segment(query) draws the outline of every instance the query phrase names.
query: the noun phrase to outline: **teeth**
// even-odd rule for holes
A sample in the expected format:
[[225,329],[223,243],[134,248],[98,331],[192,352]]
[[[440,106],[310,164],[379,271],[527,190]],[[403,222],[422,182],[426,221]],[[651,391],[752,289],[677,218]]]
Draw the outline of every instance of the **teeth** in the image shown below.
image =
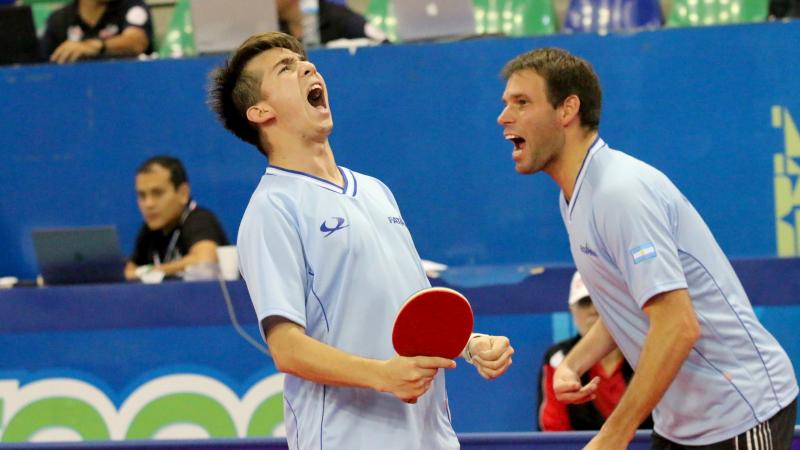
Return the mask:
[[519,138],[519,136],[511,134],[507,134],[503,137],[507,140],[511,140]]

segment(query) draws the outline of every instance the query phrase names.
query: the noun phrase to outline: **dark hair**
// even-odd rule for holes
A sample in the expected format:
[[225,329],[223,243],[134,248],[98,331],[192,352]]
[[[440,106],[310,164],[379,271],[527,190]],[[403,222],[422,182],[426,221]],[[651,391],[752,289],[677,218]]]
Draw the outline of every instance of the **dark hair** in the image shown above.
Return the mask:
[[170,175],[170,180],[176,190],[183,184],[188,182],[188,175],[183,165],[179,159],[170,156],[160,155],[148,159],[142,163],[136,171],[136,175],[153,171],[152,170],[153,166],[158,165],[169,171]]
[[569,95],[575,95],[579,98],[581,103],[579,113],[582,125],[596,130],[599,126],[601,113],[602,93],[598,78],[591,65],[583,59],[575,56],[562,49],[556,48],[540,48],[518,56],[506,64],[502,71],[502,75],[506,80],[519,71],[529,69],[534,71],[545,80],[548,100],[554,108],[562,104]]
[[222,66],[211,72],[208,96],[208,104],[225,128],[244,141],[254,145],[263,153],[267,154],[267,143],[262,143],[259,137],[258,128],[247,119],[246,110],[260,100],[260,94],[261,74],[243,70],[248,62],[261,53],[274,48],[284,48],[292,51],[306,58],[306,53],[304,47],[297,39],[290,35],[278,32],[270,32],[252,36],[245,41]]
[[585,308],[593,305],[593,303],[590,296],[584,296],[575,302],[573,305],[578,307],[581,308]]

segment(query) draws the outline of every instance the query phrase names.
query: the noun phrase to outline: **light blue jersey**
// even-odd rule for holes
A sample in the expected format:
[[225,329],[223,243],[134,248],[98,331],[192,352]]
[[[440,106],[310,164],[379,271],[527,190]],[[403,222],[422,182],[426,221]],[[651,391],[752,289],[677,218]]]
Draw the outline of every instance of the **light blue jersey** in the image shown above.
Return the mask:
[[[390,190],[377,179],[340,168],[345,184],[341,187],[307,174],[270,166],[251,198],[241,223],[238,238],[240,266],[259,320],[269,316],[281,316],[304,327],[307,335],[346,352],[367,358],[384,360],[396,356],[390,338],[395,315],[409,295],[429,285],[410,234]],[[390,394],[364,389],[321,385],[287,374],[284,389],[284,409],[287,438],[291,449],[405,450],[412,449],[459,449],[459,444],[451,424],[443,370],[428,391],[414,404],[407,404]]]
[[697,211],[664,174],[635,158],[610,148],[599,137],[592,146],[579,173],[571,201],[567,205],[562,192],[560,200],[561,211],[569,236],[572,255],[603,321],[631,365],[636,367],[648,328],[648,319],[641,308],[653,295],[687,287],[701,328],[701,336],[653,413],[656,433],[683,445],[705,445],[731,438],[770,418],[794,399],[798,393],[797,381],[787,354],[773,337],[757,320],[746,294],[730,264]]

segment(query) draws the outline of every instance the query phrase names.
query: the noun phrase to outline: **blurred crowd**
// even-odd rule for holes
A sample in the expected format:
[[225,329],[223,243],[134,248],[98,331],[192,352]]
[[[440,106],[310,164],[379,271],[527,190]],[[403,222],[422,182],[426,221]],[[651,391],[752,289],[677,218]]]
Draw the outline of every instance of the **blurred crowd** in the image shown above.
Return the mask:
[[[36,35],[36,55],[13,55],[0,59],[0,64],[40,61],[64,62],[125,57],[182,57],[197,54],[188,0],[0,0],[0,11],[16,8],[29,8]],[[667,27],[749,23],[800,17],[800,0],[472,0],[474,19],[474,35],[505,35],[518,36],[581,32],[606,33]],[[313,36],[309,36],[307,0],[288,0],[274,0],[280,30],[293,35],[309,45],[369,45],[403,41],[397,32],[398,20],[392,0],[313,0]],[[21,34],[16,27],[4,26],[13,38],[0,36],[0,40],[21,39],[25,27],[20,25]],[[0,21],[21,21],[26,16],[17,14],[12,18],[3,19],[0,13]]]

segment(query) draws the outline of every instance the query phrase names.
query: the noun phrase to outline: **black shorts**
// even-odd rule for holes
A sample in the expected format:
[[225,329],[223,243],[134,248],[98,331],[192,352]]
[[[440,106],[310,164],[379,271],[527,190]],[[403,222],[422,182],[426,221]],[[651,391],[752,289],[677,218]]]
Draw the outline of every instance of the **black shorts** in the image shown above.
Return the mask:
[[654,431],[652,435],[652,450],[749,450],[791,450],[797,412],[797,398],[792,403],[780,411],[774,416],[765,422],[733,438],[713,444],[697,446],[692,446],[677,444],[659,435]]

